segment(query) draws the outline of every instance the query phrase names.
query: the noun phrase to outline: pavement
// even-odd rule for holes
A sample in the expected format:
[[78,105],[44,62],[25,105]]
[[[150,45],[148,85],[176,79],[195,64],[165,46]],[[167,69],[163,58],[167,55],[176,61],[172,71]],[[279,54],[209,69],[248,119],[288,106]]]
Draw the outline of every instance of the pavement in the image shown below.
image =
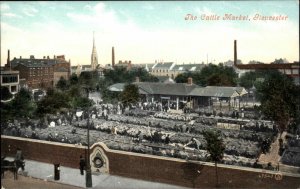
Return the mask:
[[[54,180],[54,165],[31,160],[25,160],[25,170],[23,173],[20,169],[18,173],[24,176],[19,176],[19,178],[24,179],[24,177],[29,179],[34,178],[40,179],[40,180],[48,182],[53,182],[57,184],[61,184],[56,188],[67,188],[67,186],[74,186],[74,188],[86,188],[85,179],[85,175],[80,175],[80,170],[68,167],[60,166],[60,180]],[[95,189],[151,189],[188,189],[184,187],[162,183],[154,182],[147,181],[129,178],[117,176],[102,173],[98,175],[92,174],[92,188]],[[5,158],[10,161],[14,158],[10,157]],[[16,188],[22,189],[23,185]],[[5,176],[10,172],[5,172]],[[64,187],[58,187],[63,185],[67,185]],[[6,189],[5,185],[2,186]]]

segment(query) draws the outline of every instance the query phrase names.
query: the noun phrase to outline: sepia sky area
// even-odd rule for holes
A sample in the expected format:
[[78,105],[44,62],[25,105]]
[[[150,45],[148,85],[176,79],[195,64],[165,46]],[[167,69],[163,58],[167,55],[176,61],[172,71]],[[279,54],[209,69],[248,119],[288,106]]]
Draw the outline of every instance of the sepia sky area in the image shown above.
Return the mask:
[[[290,62],[299,61],[299,1],[295,0],[288,1],[193,1],[187,2],[179,1],[151,2],[147,1],[109,2],[45,2],[1,2],[1,66],[6,63],[8,49],[10,49],[11,58],[18,57],[29,58],[30,54],[40,59],[44,56],[65,55],[67,59],[71,59],[72,65],[83,64],[90,64],[94,31],[99,63],[103,65],[111,63],[111,48],[115,48],[116,61],[121,60],[130,60],[134,63],[153,63],[157,60],[166,62],[173,61],[179,64],[184,63],[194,63],[209,62],[218,63],[233,59],[233,42],[235,38],[238,43],[238,58],[244,63],[254,60],[269,63],[279,58],[285,58]],[[245,16],[247,20],[222,20],[225,14],[233,16]],[[283,20],[254,20],[261,16],[286,18]],[[186,20],[187,13],[193,15]]]

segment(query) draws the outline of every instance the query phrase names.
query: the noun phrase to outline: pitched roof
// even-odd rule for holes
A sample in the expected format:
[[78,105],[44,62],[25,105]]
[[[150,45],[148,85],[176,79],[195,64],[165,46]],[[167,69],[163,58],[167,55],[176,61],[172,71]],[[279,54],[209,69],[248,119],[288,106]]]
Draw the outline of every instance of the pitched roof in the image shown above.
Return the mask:
[[184,96],[190,93],[193,89],[197,87],[197,85],[191,85],[184,83],[163,83],[145,82],[136,82],[133,84],[136,84],[143,92],[144,90],[146,94],[153,94],[172,95],[180,95]]
[[[241,92],[246,89],[242,88],[244,87],[230,87],[212,86],[209,86],[205,87],[200,87],[196,88],[188,94],[191,96],[205,96],[210,97],[208,96],[215,97],[235,97],[239,96],[239,91]],[[243,95],[242,93],[241,95]]]
[[[217,97],[231,97],[231,98],[239,96],[238,90],[239,91],[247,91],[242,87],[226,87],[214,86],[200,87],[196,85],[191,85],[184,83],[166,83],[144,82],[134,82],[133,84],[137,85],[139,89],[139,93],[142,94],[156,94],[165,95],[188,96],[194,96]],[[119,92],[123,91],[125,84],[123,83],[112,84],[108,89],[111,91],[114,91]]]
[[152,68],[155,69],[171,69],[171,68],[174,63],[172,62],[167,62],[163,63],[158,63]]
[[115,84],[114,84],[108,87],[108,90],[115,92],[119,92],[123,91],[125,84],[123,83],[117,83]]
[[203,64],[182,64],[180,65],[175,65],[172,69],[172,70],[181,71],[199,71],[204,67],[207,65]]
[[53,65],[59,63],[69,63],[63,59],[43,59],[27,58],[14,58],[14,59],[10,61],[13,68],[14,67],[18,65],[18,64],[22,64],[27,67],[35,67],[34,64],[42,64]]
[[22,65],[26,67],[50,67],[50,65],[49,64],[36,61],[32,61],[28,62],[22,62],[14,66]]

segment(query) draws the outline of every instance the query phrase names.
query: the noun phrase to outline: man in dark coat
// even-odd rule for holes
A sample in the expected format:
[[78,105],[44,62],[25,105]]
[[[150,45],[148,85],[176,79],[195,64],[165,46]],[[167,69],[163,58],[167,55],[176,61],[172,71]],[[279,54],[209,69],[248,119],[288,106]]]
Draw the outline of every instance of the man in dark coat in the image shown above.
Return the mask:
[[84,174],[85,160],[82,156],[81,154],[80,156],[80,164],[79,162],[80,168],[80,174],[83,175]]

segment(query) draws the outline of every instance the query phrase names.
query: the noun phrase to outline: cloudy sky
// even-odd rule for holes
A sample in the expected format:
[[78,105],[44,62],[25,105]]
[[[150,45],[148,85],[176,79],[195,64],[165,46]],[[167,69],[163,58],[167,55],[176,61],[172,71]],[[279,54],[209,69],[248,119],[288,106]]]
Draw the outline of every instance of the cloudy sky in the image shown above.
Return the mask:
[[[83,64],[90,64],[91,53],[92,49],[93,31],[95,31],[95,41],[100,65],[111,63],[111,47],[115,47],[116,60],[130,60],[134,63],[151,63],[156,60],[171,61],[179,63],[199,63],[209,61],[217,63],[233,59],[233,43],[234,39],[238,40],[238,57],[244,63],[248,63],[251,59],[269,63],[279,58],[285,58],[291,62],[299,60],[299,2],[295,0],[281,2],[277,1],[228,1],[224,2],[216,1],[199,1],[185,2],[181,1],[151,2],[147,1],[139,2],[135,1],[123,2],[21,2],[1,2],[1,66],[6,62],[8,48],[11,53],[11,58],[21,56],[25,58],[35,54],[36,59],[47,55],[51,56],[64,54],[67,59],[71,59],[72,65]],[[263,16],[280,16],[286,20],[269,21],[255,20],[252,18],[257,14]],[[247,20],[222,20],[224,14],[231,14],[237,16],[248,16]],[[219,15],[219,20],[203,20],[204,16],[212,18]],[[191,14],[197,18],[186,20],[186,14]]]

